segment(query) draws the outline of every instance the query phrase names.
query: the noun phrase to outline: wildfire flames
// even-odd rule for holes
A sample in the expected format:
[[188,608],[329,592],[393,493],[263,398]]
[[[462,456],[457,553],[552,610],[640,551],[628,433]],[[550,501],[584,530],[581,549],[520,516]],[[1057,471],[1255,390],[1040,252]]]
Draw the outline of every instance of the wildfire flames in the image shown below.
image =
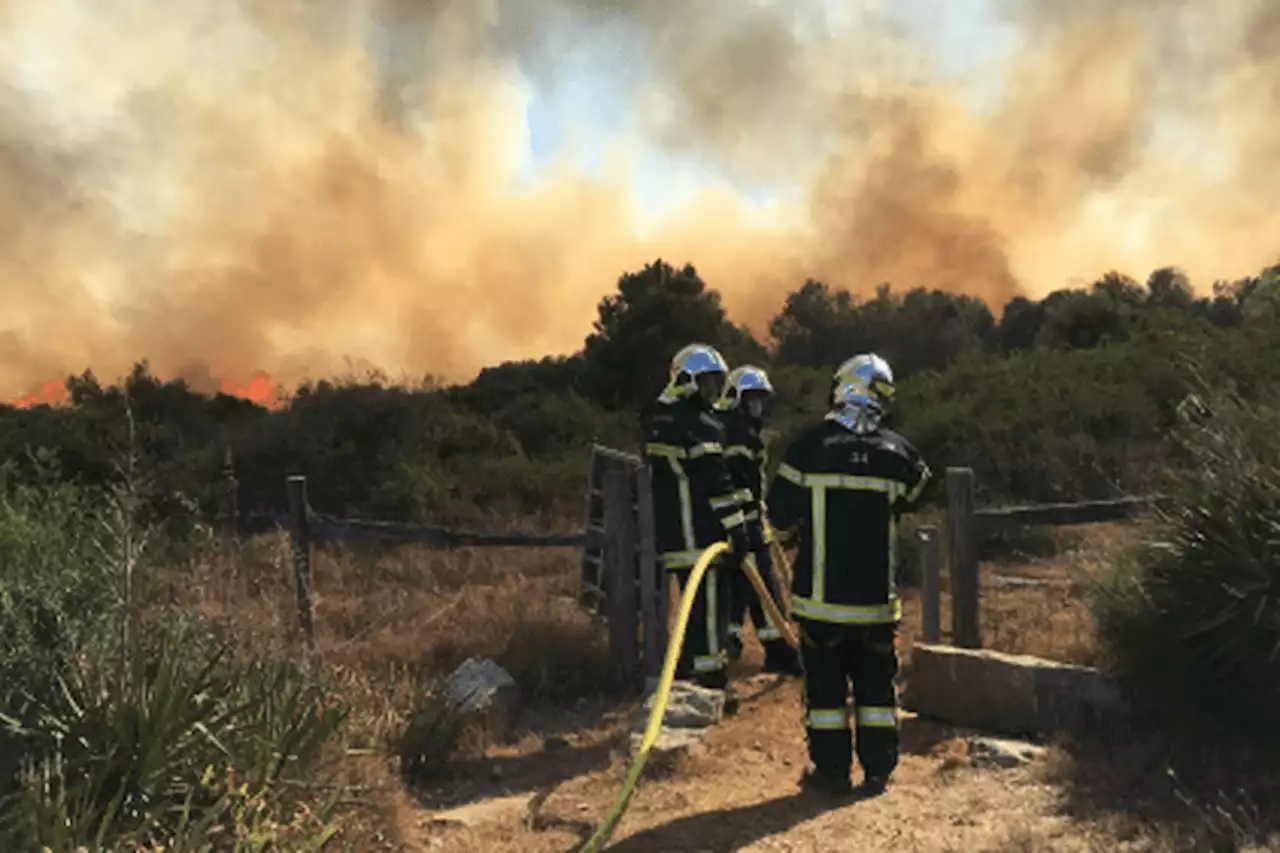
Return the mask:
[[[274,378],[264,371],[256,371],[247,382],[242,384],[233,379],[223,379],[219,386],[219,393],[248,400],[266,408],[276,408],[280,403],[280,388]],[[12,406],[23,409],[41,405],[55,406],[64,403],[68,397],[64,380],[50,379],[34,387],[27,393],[11,401]]]

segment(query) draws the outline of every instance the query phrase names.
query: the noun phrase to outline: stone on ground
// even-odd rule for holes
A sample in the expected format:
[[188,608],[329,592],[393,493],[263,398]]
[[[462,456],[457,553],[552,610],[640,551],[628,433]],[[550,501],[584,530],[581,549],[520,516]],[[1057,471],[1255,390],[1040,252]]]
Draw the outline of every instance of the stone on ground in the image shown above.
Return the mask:
[[1048,752],[1046,747],[1019,740],[981,736],[970,738],[968,742],[969,756],[974,765],[984,767],[1010,769],[1028,764],[1044,756]]
[[[676,758],[686,754],[701,741],[706,731],[723,719],[725,696],[724,691],[699,686],[689,682],[679,681],[672,684],[658,737],[651,749],[649,759],[656,771]],[[638,752],[654,706],[655,696],[651,693],[637,715],[630,736],[630,751],[633,756]]]
[[516,682],[501,666],[488,659],[469,658],[454,671],[443,684],[442,696],[453,712],[462,717],[486,717],[502,722],[508,721],[519,705],[519,691]]
[[911,674],[903,704],[920,715],[970,729],[1013,735],[1047,734],[1112,722],[1126,713],[1126,705],[1117,687],[1104,673],[1092,668],[1021,655],[919,643],[912,649]]
[[[687,682],[678,681],[673,683],[663,721],[664,728],[702,728],[717,724],[723,717],[725,698],[724,691],[700,686]],[[651,694],[644,704],[642,717],[645,722],[652,711],[655,695]]]

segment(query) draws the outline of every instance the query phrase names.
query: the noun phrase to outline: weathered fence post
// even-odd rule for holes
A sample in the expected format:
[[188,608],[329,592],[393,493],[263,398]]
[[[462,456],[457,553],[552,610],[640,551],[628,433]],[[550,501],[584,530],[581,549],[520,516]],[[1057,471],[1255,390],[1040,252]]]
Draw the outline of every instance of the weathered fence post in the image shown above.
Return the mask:
[[230,445],[225,446],[222,473],[222,481],[220,515],[220,534],[228,538],[234,538],[240,535],[240,520],[238,504],[238,482],[235,475],[234,459]]
[[659,571],[655,541],[651,472],[646,464],[636,468],[637,540],[637,552],[641,597],[641,619],[643,635],[643,658],[646,689],[653,689],[660,675],[666,649],[666,613],[663,600],[666,590],[665,571]]
[[952,642],[956,647],[976,649],[981,647],[979,566],[975,539],[974,498],[974,478],[972,468],[950,467],[946,471],[948,506],[947,515],[948,543],[952,606]]
[[603,493],[604,500],[605,536],[604,563],[606,612],[611,655],[619,666],[621,679],[628,689],[634,689],[640,680],[640,651],[638,645],[638,613],[636,589],[636,523],[632,472],[622,465],[610,465],[605,474]]
[[599,452],[599,445],[593,444],[589,464],[585,499],[584,526],[584,538],[578,600],[581,605],[595,611],[599,611],[603,597],[603,543],[596,538],[603,535],[602,474],[608,458]]
[[937,527],[931,525],[923,525],[916,529],[917,547],[922,588],[922,640],[927,643],[939,643],[941,636],[940,550]]
[[314,627],[311,594],[312,589],[310,511],[307,493],[306,477],[302,475],[290,475],[287,480],[287,486],[290,508],[290,536],[295,588],[300,625],[308,651],[314,649]]

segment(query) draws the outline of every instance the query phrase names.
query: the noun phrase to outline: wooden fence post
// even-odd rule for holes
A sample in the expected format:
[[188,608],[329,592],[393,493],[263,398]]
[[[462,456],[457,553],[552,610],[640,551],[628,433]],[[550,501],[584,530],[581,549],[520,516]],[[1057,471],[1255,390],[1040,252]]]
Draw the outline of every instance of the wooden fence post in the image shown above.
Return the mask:
[[307,493],[306,477],[302,475],[290,475],[287,480],[287,486],[290,508],[290,535],[295,588],[300,624],[308,651],[314,649],[314,626],[311,596],[312,589],[310,511]]
[[661,599],[667,587],[660,582],[665,580],[665,570],[660,570],[657,564],[651,473],[647,465],[642,465],[636,469],[637,523],[637,553],[641,594],[641,618],[643,634],[643,655],[646,689],[652,689],[659,678],[666,650],[666,616]]
[[918,556],[922,589],[922,640],[926,643],[939,643],[941,636],[940,550],[937,527],[931,525],[923,525],[916,530]]
[[956,647],[976,649],[981,647],[979,567],[975,539],[974,506],[974,476],[971,468],[949,467],[946,472],[948,505],[947,518],[952,607],[952,642]]
[[606,611],[611,655],[618,664],[622,681],[630,691],[637,687],[641,674],[638,641],[638,613],[636,589],[636,522],[634,508],[633,476],[626,466],[610,465],[604,477],[605,558],[604,562]]
[[607,466],[607,458],[598,452],[598,446],[593,444],[590,457],[585,498],[584,523],[584,538],[578,600],[581,605],[599,613],[603,597],[603,546],[597,538],[603,533],[602,484],[602,472]]
[[229,538],[239,537],[240,533],[240,520],[238,502],[238,482],[236,478],[232,451],[230,445],[226,445],[224,452],[222,476],[221,534]]

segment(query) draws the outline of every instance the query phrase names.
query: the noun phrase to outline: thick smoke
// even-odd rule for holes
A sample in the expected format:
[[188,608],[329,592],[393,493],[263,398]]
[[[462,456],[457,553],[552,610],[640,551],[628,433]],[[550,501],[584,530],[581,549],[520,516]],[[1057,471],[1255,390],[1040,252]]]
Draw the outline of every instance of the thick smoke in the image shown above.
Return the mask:
[[[160,375],[180,374],[207,388],[264,369],[288,381],[347,370],[349,360],[460,379],[488,362],[576,349],[617,274],[658,257],[696,263],[738,318],[760,328],[806,275],[864,292],[882,281],[975,293],[999,308],[1015,292],[1038,294],[1117,267],[1137,274],[1179,263],[1201,284],[1250,272],[1275,260],[1280,222],[1280,4],[1272,0],[1071,0],[990,0],[1010,34],[1007,53],[980,57],[964,82],[947,75],[931,48],[902,37],[902,16],[943,20],[946,0],[895,3],[892,20],[875,4],[756,0],[364,0],[112,0],[0,0],[0,399],[84,366],[112,378],[145,356]],[[563,163],[532,181],[522,176],[530,79],[549,86],[574,73],[638,80],[633,127],[590,174]],[[632,186],[642,151],[655,145],[717,170],[725,180],[700,188],[653,223],[637,219]],[[764,213],[729,181],[788,191]]]

